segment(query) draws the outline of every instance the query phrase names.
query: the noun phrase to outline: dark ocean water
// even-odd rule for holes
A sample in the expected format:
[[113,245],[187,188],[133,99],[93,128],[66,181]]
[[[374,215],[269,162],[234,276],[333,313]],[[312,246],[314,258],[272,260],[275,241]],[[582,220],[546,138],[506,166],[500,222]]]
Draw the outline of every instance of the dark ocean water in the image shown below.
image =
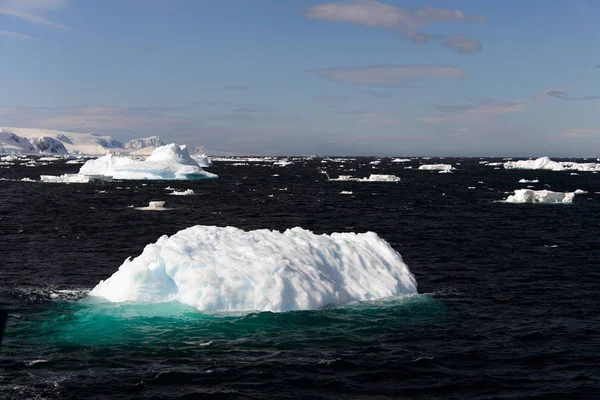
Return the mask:
[[[415,170],[421,162],[436,163],[436,159],[394,165],[386,158],[376,170],[365,159],[323,163],[318,158],[279,168],[266,164],[239,166],[218,162],[209,170],[220,175],[219,180],[187,182],[134,181],[90,184],[48,184],[0,180],[0,306],[11,313],[0,354],[0,399],[97,399],[121,398],[150,399],[235,398],[377,398],[446,399],[600,398],[600,193],[600,174],[584,173],[498,170],[479,164],[480,159],[444,159],[458,168],[452,175]],[[297,225],[318,233],[375,231],[399,251],[419,282],[419,295],[309,311],[239,315],[206,315],[179,304],[140,305],[95,303],[86,298],[86,292],[111,275],[127,257],[139,255],[146,244],[196,224],[284,230]],[[517,183],[520,178],[540,179],[535,188],[559,191],[588,190],[569,205],[525,205],[497,203],[508,192],[527,185]],[[40,174],[76,173],[80,166],[57,163],[41,167],[12,166],[0,170],[0,179],[39,178]],[[367,176],[371,173],[390,173],[402,177],[402,183],[327,182],[320,167],[335,175]],[[152,200],[165,200],[172,211],[144,212],[128,206],[142,207]],[[169,196],[166,187],[195,190],[197,196]],[[339,195],[344,189],[354,195]]]

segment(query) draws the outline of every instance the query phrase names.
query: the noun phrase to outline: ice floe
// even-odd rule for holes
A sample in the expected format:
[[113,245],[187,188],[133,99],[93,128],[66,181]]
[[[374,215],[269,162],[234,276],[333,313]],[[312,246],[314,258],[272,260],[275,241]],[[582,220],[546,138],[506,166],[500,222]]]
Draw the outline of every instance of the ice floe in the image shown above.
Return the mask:
[[547,190],[516,189],[514,195],[509,195],[505,202],[510,203],[572,203],[576,192],[555,192]]
[[194,190],[190,189],[186,189],[188,190],[180,191],[175,190],[169,195],[182,196],[190,196],[195,195],[195,194]]
[[554,161],[547,157],[542,157],[534,160],[507,161],[503,164],[505,169],[517,169],[540,170],[563,171],[600,171],[600,164],[594,163],[561,162]]
[[137,210],[148,211],[163,211],[168,210],[170,209],[164,207],[164,206],[166,202],[164,201],[150,201],[148,206],[144,207],[140,207],[136,208]]
[[163,236],[155,243],[147,245],[141,255],[133,259],[127,259],[111,277],[99,283],[88,295],[114,302],[139,302],[152,303],[178,301],[202,311],[214,312],[223,311],[280,311],[317,309],[330,305],[417,293],[417,282],[400,255],[389,244],[374,233],[333,233],[329,235],[318,235],[298,227],[281,232],[268,230],[245,231],[232,227],[194,226],[178,232],[171,237]]
[[418,169],[421,170],[435,171],[439,171],[439,173],[451,173],[454,169],[452,165],[448,164],[423,164],[425,165],[420,165]]

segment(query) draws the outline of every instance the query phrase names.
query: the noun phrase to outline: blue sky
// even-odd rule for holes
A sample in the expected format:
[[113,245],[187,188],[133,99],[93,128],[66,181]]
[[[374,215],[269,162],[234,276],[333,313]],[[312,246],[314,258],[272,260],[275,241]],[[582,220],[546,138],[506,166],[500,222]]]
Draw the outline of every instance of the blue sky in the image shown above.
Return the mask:
[[600,75],[599,31],[600,1],[399,1],[171,0],[0,0],[0,125],[110,134],[122,140],[159,134],[166,141],[202,146],[213,151],[260,154],[532,156],[599,156],[600,150]]

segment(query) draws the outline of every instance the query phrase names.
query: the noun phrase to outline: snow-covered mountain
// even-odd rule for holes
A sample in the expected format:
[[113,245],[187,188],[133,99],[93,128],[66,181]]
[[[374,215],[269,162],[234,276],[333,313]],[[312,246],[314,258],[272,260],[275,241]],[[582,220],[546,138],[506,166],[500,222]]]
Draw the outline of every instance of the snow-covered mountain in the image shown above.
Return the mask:
[[126,143],[123,147],[127,149],[139,150],[151,147],[154,148],[166,145],[165,144],[160,137],[156,136],[150,136],[152,137],[134,139]]
[[110,153],[119,154],[148,155],[157,147],[164,145],[161,139],[157,136],[132,140],[125,144],[108,136],[91,133],[77,133],[53,130],[5,127],[0,129],[0,154],[55,154],[59,155],[68,154],[102,155]]

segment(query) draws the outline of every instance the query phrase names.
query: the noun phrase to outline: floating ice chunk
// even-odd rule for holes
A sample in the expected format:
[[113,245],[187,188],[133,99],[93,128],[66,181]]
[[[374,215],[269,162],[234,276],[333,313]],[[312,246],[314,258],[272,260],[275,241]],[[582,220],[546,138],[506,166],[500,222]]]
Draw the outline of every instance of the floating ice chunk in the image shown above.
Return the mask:
[[370,165],[378,165],[382,162],[380,160],[377,160],[369,162]]
[[344,181],[367,182],[400,182],[401,180],[400,178],[394,175],[375,174],[371,174],[367,179],[367,177],[363,178],[355,178],[351,176],[347,175],[341,175],[337,178],[328,180],[332,181]]
[[195,154],[191,156],[196,162],[197,162],[200,167],[204,168],[208,167],[212,167],[213,164],[211,159],[205,154]]
[[539,180],[538,179],[530,180],[525,179],[521,179],[517,182],[520,183],[539,183]]
[[285,167],[285,166],[293,164],[293,162],[286,159],[281,159],[283,160],[278,160],[273,163],[274,167],[275,166]]
[[449,164],[423,164],[425,165],[420,165],[418,169],[421,170],[435,171],[439,171],[441,173],[450,173],[450,172],[455,169]]
[[345,195],[351,195],[354,193],[351,191],[341,191],[340,194]]
[[575,193],[573,192],[555,192],[547,190],[516,189],[514,195],[509,195],[505,202],[510,203],[572,203]]
[[195,160],[190,157],[185,146],[180,146],[176,144],[169,144],[169,145],[158,147],[152,153],[145,161],[140,161],[127,157],[116,156],[109,154],[95,160],[88,160],[80,169],[79,174],[88,175],[92,174],[112,176],[114,179],[129,180],[151,179],[158,180],[192,180],[212,178],[216,178],[219,176],[207,172],[202,169]]
[[554,161],[547,157],[543,157],[533,160],[510,161],[504,163],[504,169],[523,169],[540,170],[563,171],[573,170],[582,171],[600,171],[600,164],[592,163],[561,162]]
[[396,163],[402,163],[409,162],[413,161],[411,159],[403,158],[394,158],[396,159],[392,159],[391,162]]
[[589,192],[581,189],[578,189],[573,192],[576,194],[586,194]]
[[202,311],[278,311],[318,309],[324,306],[364,300],[373,300],[396,295],[417,294],[417,282],[398,252],[375,233],[334,233],[330,235],[318,235],[298,227],[281,232],[267,230],[243,231],[234,227],[194,226],[170,236],[162,236],[156,243],[147,245],[141,255],[132,260],[127,259],[111,277],[100,283],[88,294],[115,302],[131,301],[152,303],[178,301]]
[[146,207],[140,207],[136,208],[137,210],[152,211],[162,211],[169,210],[169,209],[164,207],[165,203],[165,201],[150,201],[148,206]]
[[170,194],[170,195],[181,196],[190,196],[195,195],[195,193],[192,189],[188,189],[184,191],[176,191],[176,190],[171,193]]
[[39,176],[42,182],[51,183],[85,183],[103,181],[111,181],[113,177],[101,175],[94,175],[72,174],[65,174],[60,176],[43,175]]

